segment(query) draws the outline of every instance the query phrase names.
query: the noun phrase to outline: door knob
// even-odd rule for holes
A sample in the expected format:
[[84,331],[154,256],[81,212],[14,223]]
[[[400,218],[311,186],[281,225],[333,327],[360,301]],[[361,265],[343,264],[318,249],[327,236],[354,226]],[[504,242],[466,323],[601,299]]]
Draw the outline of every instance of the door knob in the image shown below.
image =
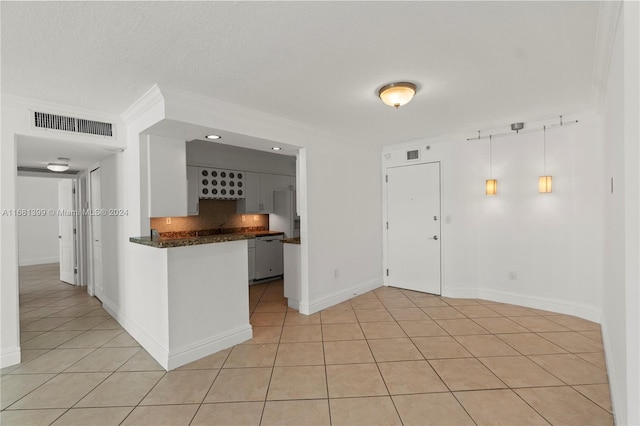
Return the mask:
[[438,240],[438,236],[436,235],[432,236],[434,237],[428,238],[429,239]]

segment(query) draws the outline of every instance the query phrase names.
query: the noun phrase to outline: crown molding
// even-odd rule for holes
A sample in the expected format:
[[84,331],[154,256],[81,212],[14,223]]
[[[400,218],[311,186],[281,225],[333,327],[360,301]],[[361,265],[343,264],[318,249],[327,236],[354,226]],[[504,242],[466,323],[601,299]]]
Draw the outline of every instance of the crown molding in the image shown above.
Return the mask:
[[122,119],[127,126],[132,123],[148,111],[159,103],[164,101],[164,96],[157,84],[155,84],[121,114]]
[[87,109],[73,106],[60,104],[46,101],[7,94],[1,94],[1,100],[2,108],[13,108],[29,110],[39,110],[43,112],[54,113],[65,116],[80,117],[93,120],[110,122],[119,125],[124,124],[121,117],[119,115],[100,111]]
[[593,71],[592,98],[593,105],[596,111],[601,112],[603,107],[606,94],[608,77],[615,38],[620,15],[622,12],[622,1],[605,1],[599,3],[599,10],[595,44]]

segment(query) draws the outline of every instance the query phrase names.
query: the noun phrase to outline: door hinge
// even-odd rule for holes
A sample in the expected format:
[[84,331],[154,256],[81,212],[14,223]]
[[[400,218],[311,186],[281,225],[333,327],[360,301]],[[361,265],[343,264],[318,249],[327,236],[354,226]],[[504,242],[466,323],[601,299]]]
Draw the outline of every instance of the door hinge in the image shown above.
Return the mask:
[[78,274],[78,268],[76,267],[74,267],[74,274]]
[[390,223],[386,222],[386,227],[387,231],[389,228],[389,224]]
[[73,234],[75,235],[77,232],[76,228],[73,229]]
[[388,183],[388,175],[385,175],[385,182]]
[[389,269],[386,269],[386,276],[389,276]]

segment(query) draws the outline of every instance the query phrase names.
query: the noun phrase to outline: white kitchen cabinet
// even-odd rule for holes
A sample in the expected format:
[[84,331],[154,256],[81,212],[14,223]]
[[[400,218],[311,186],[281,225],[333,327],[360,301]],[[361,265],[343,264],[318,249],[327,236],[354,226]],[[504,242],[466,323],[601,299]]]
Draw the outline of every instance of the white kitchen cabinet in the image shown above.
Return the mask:
[[284,268],[284,297],[288,299],[288,306],[293,309],[299,310],[299,304],[301,297],[301,271],[300,267],[301,261],[301,244],[296,244],[284,243],[283,246]]
[[255,277],[255,239],[249,239],[248,242],[248,277],[249,283],[253,281]]
[[188,205],[188,216],[195,216],[199,215],[199,168],[195,166],[187,166],[188,198],[187,207]]
[[147,165],[147,174],[142,179],[148,189],[148,213],[150,217],[175,217],[186,216],[188,211],[187,183],[186,146],[186,140],[176,139],[147,135],[142,148],[143,160],[146,155]]
[[246,172],[245,181],[245,198],[238,200],[237,209],[238,213],[248,213],[265,214],[273,212],[274,175],[261,173]]
[[274,191],[287,190],[291,189],[295,189],[295,176],[278,175],[274,175]]

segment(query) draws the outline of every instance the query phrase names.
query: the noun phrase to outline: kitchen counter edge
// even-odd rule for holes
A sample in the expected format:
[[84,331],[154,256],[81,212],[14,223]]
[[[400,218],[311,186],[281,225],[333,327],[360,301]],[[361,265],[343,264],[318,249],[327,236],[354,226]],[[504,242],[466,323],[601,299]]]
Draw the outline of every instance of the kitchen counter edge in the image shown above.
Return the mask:
[[281,240],[282,243],[295,244],[301,244],[300,236],[295,238],[285,238]]
[[[254,239],[257,236],[268,234],[265,232],[260,232],[259,233],[225,234],[174,239],[168,239],[152,240],[150,236],[134,237],[130,237],[129,241],[133,243],[144,245],[156,248],[170,248],[181,247],[205,244],[221,243],[234,241]],[[277,235],[281,233],[268,233],[271,234]]]

